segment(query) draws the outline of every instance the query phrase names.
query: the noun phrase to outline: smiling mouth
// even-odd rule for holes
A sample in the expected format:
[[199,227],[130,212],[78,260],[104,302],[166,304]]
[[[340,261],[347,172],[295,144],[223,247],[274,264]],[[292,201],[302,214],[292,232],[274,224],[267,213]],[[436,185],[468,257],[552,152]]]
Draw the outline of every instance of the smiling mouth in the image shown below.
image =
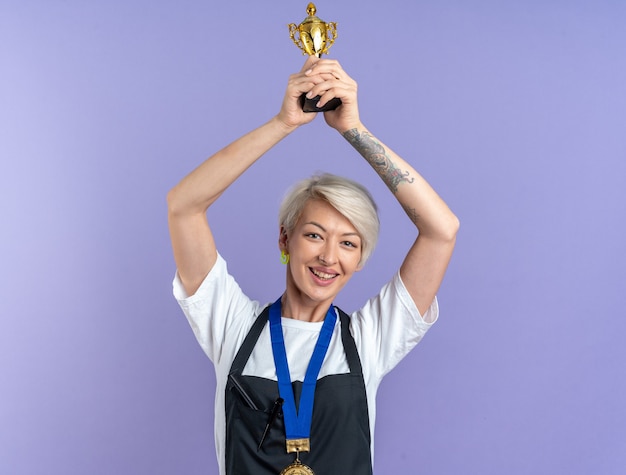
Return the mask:
[[315,270],[316,269],[310,268],[309,268],[312,273],[317,277],[322,280],[327,281],[331,280],[337,277],[339,275],[337,274],[330,274]]

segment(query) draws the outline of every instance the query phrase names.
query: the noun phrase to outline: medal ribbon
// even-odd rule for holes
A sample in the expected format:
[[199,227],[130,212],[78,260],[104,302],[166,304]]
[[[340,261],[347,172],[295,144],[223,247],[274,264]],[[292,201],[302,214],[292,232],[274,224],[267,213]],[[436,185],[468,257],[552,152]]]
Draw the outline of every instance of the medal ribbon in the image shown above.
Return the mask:
[[286,433],[286,439],[294,439],[309,438],[310,434],[315,388],[318,376],[330,343],[337,317],[332,305],[328,310],[306,372],[298,410],[296,410],[294,395],[284,342],[281,320],[281,300],[280,298],[270,307],[269,318],[271,342],[276,370],[280,397],[284,399],[283,410]]

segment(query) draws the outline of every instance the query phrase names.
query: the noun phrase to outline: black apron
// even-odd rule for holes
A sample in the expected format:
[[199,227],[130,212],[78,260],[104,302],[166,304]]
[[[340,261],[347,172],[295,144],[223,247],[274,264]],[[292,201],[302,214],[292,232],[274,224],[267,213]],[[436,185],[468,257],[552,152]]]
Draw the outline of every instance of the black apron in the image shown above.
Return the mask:
[[[300,460],[314,471],[316,475],[372,475],[369,417],[365,387],[360,360],[354,340],[349,330],[349,316],[339,309],[342,342],[351,373],[329,375],[317,380],[311,428],[311,452],[299,453]],[[267,306],[256,320],[233,361],[230,372],[241,387],[236,387],[230,375],[226,387],[225,403],[226,415],[226,443],[225,454],[227,475],[279,475],[282,470],[295,460],[295,453],[286,454],[284,422],[281,411],[272,424],[261,448],[257,450],[275,402],[279,396],[277,381],[253,376],[242,376],[243,369],[268,319],[269,311]],[[303,382],[292,382],[297,407],[298,406]]]

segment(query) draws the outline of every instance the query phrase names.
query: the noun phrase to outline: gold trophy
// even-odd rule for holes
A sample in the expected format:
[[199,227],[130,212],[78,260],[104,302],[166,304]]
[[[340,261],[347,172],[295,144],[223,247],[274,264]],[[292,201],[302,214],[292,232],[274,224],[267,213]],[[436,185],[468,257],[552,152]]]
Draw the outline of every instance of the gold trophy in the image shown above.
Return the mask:
[[[324,53],[327,54],[329,49],[337,38],[337,27],[336,22],[332,22],[326,23],[316,16],[316,8],[313,3],[309,3],[306,10],[308,15],[299,25],[292,23],[288,25],[290,36],[293,42],[302,50],[304,55],[314,55],[320,58]],[[303,94],[300,100],[302,108],[304,112],[321,112],[335,109],[341,104],[341,100],[335,97],[319,109],[316,105],[321,96],[309,99]]]

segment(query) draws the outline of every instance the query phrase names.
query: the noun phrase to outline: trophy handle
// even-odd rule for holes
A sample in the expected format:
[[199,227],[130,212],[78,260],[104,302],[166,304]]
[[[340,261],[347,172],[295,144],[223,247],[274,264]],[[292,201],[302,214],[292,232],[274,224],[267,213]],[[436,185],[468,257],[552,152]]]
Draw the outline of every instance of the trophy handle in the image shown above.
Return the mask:
[[[294,43],[298,48],[302,50],[302,54],[307,55],[305,47],[300,37],[298,26],[291,22],[288,26],[290,35],[290,37]],[[298,33],[298,37],[296,39],[296,33]]]
[[323,52],[324,53],[328,54],[328,50],[334,43],[337,37],[337,26],[336,22],[330,22],[326,24],[326,39],[327,39],[325,48]]

